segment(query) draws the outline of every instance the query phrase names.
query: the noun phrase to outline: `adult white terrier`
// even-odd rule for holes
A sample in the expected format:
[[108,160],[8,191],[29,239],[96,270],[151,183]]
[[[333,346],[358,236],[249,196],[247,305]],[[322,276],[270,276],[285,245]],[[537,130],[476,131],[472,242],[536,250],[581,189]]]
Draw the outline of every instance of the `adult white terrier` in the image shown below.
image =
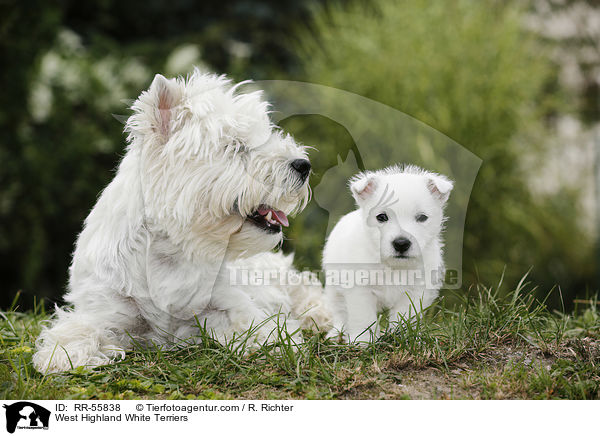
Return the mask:
[[392,323],[405,320],[431,304],[437,296],[444,274],[441,234],[445,220],[443,210],[454,184],[445,177],[413,166],[401,167],[395,166],[379,171],[361,173],[350,180],[350,188],[359,208],[342,217],[330,234],[324,248],[323,267],[326,273],[326,305],[332,314],[334,327],[329,336],[342,335],[342,339],[350,342],[371,340],[379,335],[378,312],[388,309]]
[[255,341],[267,341],[278,324],[292,334],[311,316],[321,323],[320,287],[265,284],[245,285],[231,283],[231,270],[237,268],[290,270],[292,258],[268,252],[282,241],[282,226],[288,226],[287,215],[303,208],[309,197],[308,176],[311,168],[304,149],[272,125],[268,116],[268,103],[262,100],[260,92],[242,93],[225,78],[196,71],[187,79],[167,79],[158,75],[132,106],[134,112],[127,122],[128,148],[115,177],[103,192],[87,219],[77,242],[70,271],[69,287],[65,299],[74,307],[57,310],[50,327],[42,330],[33,359],[35,367],[42,372],[67,370],[81,365],[98,366],[123,357],[133,340],[171,343],[198,335],[198,322],[224,343],[252,327]]

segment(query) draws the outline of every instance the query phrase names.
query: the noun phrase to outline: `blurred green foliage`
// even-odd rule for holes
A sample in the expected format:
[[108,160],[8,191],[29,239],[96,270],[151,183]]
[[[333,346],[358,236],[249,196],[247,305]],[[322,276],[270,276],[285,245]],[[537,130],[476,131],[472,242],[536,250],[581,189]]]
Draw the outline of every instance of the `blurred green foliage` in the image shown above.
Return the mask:
[[[21,2],[10,0],[0,3],[0,56],[5,62],[0,72],[0,136],[0,308],[8,306],[17,290],[22,289],[26,295],[58,299],[64,289],[73,244],[83,222],[102,188],[108,183],[125,144],[122,126],[112,114],[127,115],[127,101],[135,98],[157,72],[172,75],[187,73],[193,64],[240,79],[298,79],[337,87],[380,101],[425,122],[481,157],[484,161],[469,206],[465,236],[465,281],[496,282],[507,264],[507,280],[513,280],[533,265],[533,279],[547,288],[560,282],[564,294],[573,295],[594,282],[593,243],[577,225],[576,193],[566,192],[547,198],[531,196],[526,176],[537,168],[523,166],[523,155],[534,157],[544,145],[545,129],[554,113],[566,109],[544,46],[522,27],[523,11],[513,2],[462,0],[449,2],[418,0],[335,3],[313,0],[307,2],[239,0],[230,2],[173,0],[75,2],[71,0]],[[317,186],[326,170],[337,164],[337,157],[357,148],[344,127],[321,117],[305,116],[286,120],[283,125],[319,151],[312,153],[314,168],[313,186]],[[314,203],[292,223],[285,249],[299,248],[296,259],[301,267],[318,267],[327,224],[327,213]],[[384,154],[370,157],[370,167],[390,165]],[[350,194],[340,185],[339,197]]]

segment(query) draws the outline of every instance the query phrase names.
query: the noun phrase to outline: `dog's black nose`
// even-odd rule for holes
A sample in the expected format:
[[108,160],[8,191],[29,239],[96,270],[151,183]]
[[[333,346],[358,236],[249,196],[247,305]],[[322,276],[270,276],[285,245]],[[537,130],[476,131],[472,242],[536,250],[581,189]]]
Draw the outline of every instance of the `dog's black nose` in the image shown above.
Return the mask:
[[406,238],[402,237],[399,237],[392,241],[392,244],[395,250],[400,254],[406,253],[405,252],[409,249],[411,245],[411,241]]
[[302,181],[305,181],[307,178],[311,169],[311,165],[309,161],[305,159],[296,159],[292,161],[290,165],[298,172],[300,176]]

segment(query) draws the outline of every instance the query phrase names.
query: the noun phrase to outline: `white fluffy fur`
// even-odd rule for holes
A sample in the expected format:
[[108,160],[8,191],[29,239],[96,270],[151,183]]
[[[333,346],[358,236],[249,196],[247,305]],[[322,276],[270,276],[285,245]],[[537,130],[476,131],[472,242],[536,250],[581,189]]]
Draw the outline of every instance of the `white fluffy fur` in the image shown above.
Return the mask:
[[[370,340],[378,335],[377,314],[384,309],[390,310],[390,321],[395,322],[405,319],[431,304],[438,294],[444,269],[441,234],[444,222],[443,209],[454,184],[445,177],[413,166],[401,167],[395,166],[380,171],[360,173],[350,181],[350,188],[359,208],[342,217],[330,234],[324,249],[323,266],[328,278],[325,294],[326,305],[332,314],[334,327],[329,335],[334,336],[342,335],[342,339],[350,342]],[[345,270],[373,272],[387,270],[394,271],[413,271],[425,280],[411,282],[407,280],[403,284],[379,283],[371,279],[351,286],[329,281],[332,272]],[[392,243],[397,238],[407,238],[412,244],[405,254],[406,258],[400,258]],[[376,217],[384,212],[388,218],[387,222],[378,222]],[[419,214],[427,214],[428,220],[419,223],[416,218]]]
[[132,108],[134,112],[127,122],[128,148],[115,177],[103,192],[87,219],[77,242],[70,271],[69,289],[64,299],[73,307],[57,310],[50,326],[41,331],[33,361],[39,371],[61,371],[82,365],[97,366],[122,358],[135,340],[171,343],[197,335],[196,319],[222,341],[228,341],[253,326],[263,325],[256,332],[254,341],[267,340],[281,313],[286,317],[287,332],[293,333],[311,315],[320,323],[324,320],[318,287],[252,286],[231,286],[227,265],[244,266],[250,268],[292,268],[291,259],[275,253],[265,253],[281,243],[282,233],[267,233],[246,220],[246,216],[265,204],[289,214],[301,210],[308,199],[308,186],[289,165],[292,160],[307,157],[304,149],[272,125],[268,116],[268,104],[262,100],[260,92],[242,93],[225,78],[196,71],[188,79],[166,79],[158,74],[148,90],[142,93]]

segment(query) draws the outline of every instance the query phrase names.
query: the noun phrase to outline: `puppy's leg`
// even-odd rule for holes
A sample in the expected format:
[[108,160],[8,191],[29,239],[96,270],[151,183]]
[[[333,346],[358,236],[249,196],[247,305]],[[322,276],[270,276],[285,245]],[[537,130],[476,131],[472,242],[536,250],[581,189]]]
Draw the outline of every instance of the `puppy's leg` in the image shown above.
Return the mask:
[[434,302],[438,295],[438,291],[434,289],[419,290],[413,290],[405,292],[401,295],[392,308],[390,312],[390,321],[402,323],[402,322],[411,320]]
[[324,300],[326,309],[330,314],[332,327],[326,336],[329,338],[338,339],[343,333],[346,327],[347,315],[347,305],[346,300],[343,294],[343,290],[339,290],[332,286],[327,286],[325,290],[325,295]]
[[110,363],[117,359],[124,358],[126,349],[130,344],[130,338],[129,334],[139,327],[140,321],[137,317],[137,309],[134,303],[121,297],[98,298],[93,305],[88,301],[80,307],[77,304],[75,310],[67,310],[57,309],[55,317],[51,322],[50,327],[45,327],[36,341],[37,352],[33,356],[34,367],[42,373],[66,371],[79,366],[87,366],[94,367]]
[[347,317],[346,332],[349,342],[364,341],[372,340],[376,337],[377,327],[377,298],[367,289],[358,287],[344,291],[347,308]]

